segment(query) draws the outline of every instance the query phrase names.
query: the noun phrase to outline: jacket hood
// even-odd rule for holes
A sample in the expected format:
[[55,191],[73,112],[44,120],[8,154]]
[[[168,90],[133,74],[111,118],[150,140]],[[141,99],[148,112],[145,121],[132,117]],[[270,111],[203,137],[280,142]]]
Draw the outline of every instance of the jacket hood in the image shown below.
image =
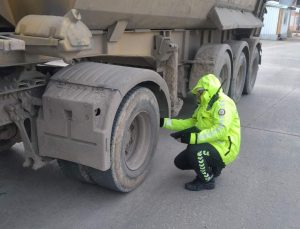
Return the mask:
[[[201,99],[201,103],[208,103],[212,97],[218,90],[221,86],[221,84],[218,78],[213,74],[209,74],[202,76],[196,85],[192,90],[193,95],[198,93],[196,92],[200,89],[205,89],[205,92],[202,94]],[[220,92],[222,92],[222,88],[221,87]]]

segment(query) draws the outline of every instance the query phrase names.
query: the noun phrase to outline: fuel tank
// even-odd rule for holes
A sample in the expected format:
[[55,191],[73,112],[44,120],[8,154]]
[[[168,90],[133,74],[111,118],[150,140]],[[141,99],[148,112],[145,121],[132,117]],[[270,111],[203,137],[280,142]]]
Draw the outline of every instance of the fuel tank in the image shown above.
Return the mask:
[[91,29],[106,29],[117,21],[124,20],[128,22],[127,29],[192,29],[211,28],[215,26],[208,18],[208,14],[214,6],[224,7],[232,9],[240,9],[246,11],[253,12],[259,0],[171,0],[82,0],[17,0],[0,0],[0,26],[9,24],[14,28],[21,18],[29,14],[46,15],[62,16],[67,13],[70,9],[78,9],[82,16],[82,21]]

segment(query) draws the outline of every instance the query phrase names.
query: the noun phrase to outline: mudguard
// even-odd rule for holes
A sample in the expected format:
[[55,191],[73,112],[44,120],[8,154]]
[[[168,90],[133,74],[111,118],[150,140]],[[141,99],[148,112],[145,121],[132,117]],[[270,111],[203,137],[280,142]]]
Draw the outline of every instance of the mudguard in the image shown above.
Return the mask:
[[153,71],[149,70],[95,63],[88,62],[66,67],[52,77],[43,96],[43,107],[40,111],[37,124],[38,126],[38,139],[40,155],[53,158],[57,158],[74,162],[104,171],[108,170],[111,166],[110,155],[110,143],[113,123],[116,112],[124,96],[133,88],[137,86],[143,86],[148,87],[153,91],[159,102],[162,106],[167,106],[168,113],[170,110],[170,104],[168,88],[165,82],[160,75]]

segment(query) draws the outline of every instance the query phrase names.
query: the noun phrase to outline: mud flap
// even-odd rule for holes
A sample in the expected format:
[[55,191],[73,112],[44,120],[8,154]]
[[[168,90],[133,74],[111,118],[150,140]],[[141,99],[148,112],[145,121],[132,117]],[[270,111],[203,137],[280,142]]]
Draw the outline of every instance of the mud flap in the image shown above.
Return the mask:
[[126,93],[139,84],[147,81],[151,81],[157,84],[164,93],[168,95],[167,85],[157,73],[148,70],[87,62],[65,68],[52,77],[43,96],[43,107],[40,112],[37,123],[38,127],[38,141],[41,156],[56,158],[81,164],[103,171],[107,170],[111,167],[110,149],[111,135],[114,118],[120,104]]
[[109,123],[113,122],[114,115],[108,115],[113,114],[122,98],[119,92],[111,89],[95,88],[85,85],[76,85],[66,82],[62,83],[54,80],[49,83],[47,90],[43,97],[43,108],[39,115],[38,122],[38,130],[40,154],[46,156],[75,162],[95,168],[101,168],[101,170],[106,170],[110,168],[109,148],[110,134],[110,127]]

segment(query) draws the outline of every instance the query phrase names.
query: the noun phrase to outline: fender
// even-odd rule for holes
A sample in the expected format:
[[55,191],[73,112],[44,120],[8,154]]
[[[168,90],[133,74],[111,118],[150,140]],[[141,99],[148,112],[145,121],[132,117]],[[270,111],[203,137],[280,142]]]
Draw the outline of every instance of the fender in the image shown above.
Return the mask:
[[112,129],[115,115],[120,104],[124,96],[133,88],[137,86],[142,86],[150,88],[158,99],[160,107],[167,106],[167,116],[170,112],[170,103],[168,87],[160,75],[153,71],[149,70],[127,67],[89,62],[85,62],[64,68],[52,77],[43,96],[43,107],[40,112],[37,123],[38,128],[38,139],[40,155],[53,158],[57,158],[74,162],[104,171],[108,170],[111,166],[110,155],[110,145]]

